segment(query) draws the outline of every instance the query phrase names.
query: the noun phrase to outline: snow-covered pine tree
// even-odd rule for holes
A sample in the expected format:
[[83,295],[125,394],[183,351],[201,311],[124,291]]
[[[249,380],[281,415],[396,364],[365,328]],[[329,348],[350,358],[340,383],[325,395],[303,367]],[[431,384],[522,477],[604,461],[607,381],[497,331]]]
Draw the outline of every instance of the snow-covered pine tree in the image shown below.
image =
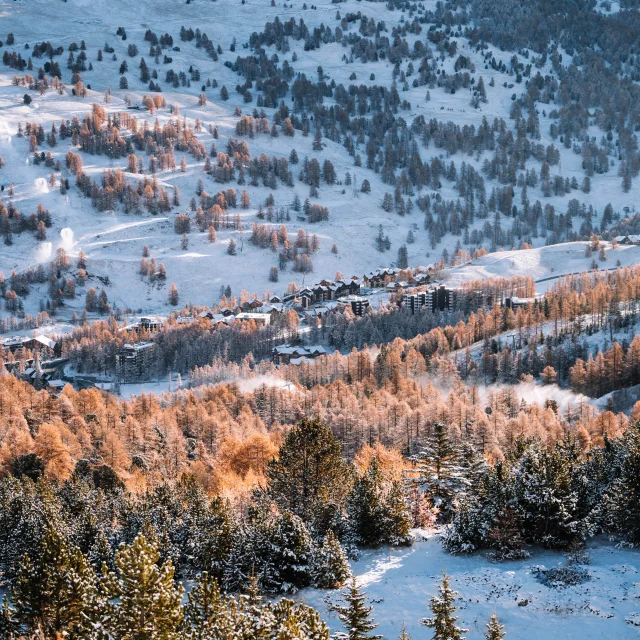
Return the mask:
[[496,560],[511,560],[529,557],[529,552],[524,549],[525,543],[520,532],[520,521],[518,513],[512,504],[507,503],[502,508],[498,510],[494,519],[493,525],[487,533],[490,545],[495,549],[494,556]]
[[116,571],[109,574],[102,579],[102,588],[109,599],[104,623],[105,627],[114,638],[141,638],[169,640],[177,640],[181,637],[180,628],[183,618],[183,608],[181,604],[183,588],[174,581],[174,571],[171,559],[159,567],[157,563],[160,557],[157,547],[147,541],[143,535],[138,535],[131,545],[122,547],[115,556]]
[[415,463],[419,477],[417,481],[432,500],[434,506],[439,510],[438,519],[443,522],[448,522],[454,513],[458,495],[465,489],[468,483],[466,478],[460,449],[450,441],[445,425],[441,423],[435,423],[433,436],[429,437],[419,452],[411,458]]
[[382,502],[383,477],[377,457],[373,457],[367,470],[360,476],[356,480],[352,491],[348,498],[347,505],[351,528],[356,542],[361,545],[368,546],[377,546],[384,542],[386,537],[385,524],[385,515]]
[[[317,611],[305,605],[300,604],[283,597],[276,605],[269,609],[270,616],[273,621],[273,627],[269,629],[270,637],[279,640],[286,638],[293,640],[329,640],[329,630],[326,624],[320,617]],[[282,635],[281,629],[286,629],[287,635]]]
[[582,540],[593,527],[588,509],[583,511],[583,502],[581,496],[585,482],[580,469],[581,449],[575,440],[568,436],[564,442],[557,442],[553,448],[547,448],[538,441],[531,442],[518,462],[517,468],[513,474],[513,492],[521,519],[521,533],[526,540],[552,548],[566,548]]
[[365,594],[359,589],[355,577],[353,577],[344,596],[345,606],[336,605],[333,607],[348,633],[335,633],[333,637],[339,640],[380,640],[383,636],[370,634],[378,625],[374,623],[371,615],[373,607],[366,605]]
[[430,600],[430,608],[434,617],[422,619],[422,623],[435,631],[432,640],[465,640],[463,635],[467,630],[457,626],[458,617],[453,614],[459,609],[455,605],[457,592],[452,589],[450,585],[450,578],[443,572],[442,580],[438,588],[438,594],[433,596]]
[[412,537],[410,533],[411,525],[411,517],[406,497],[404,485],[401,479],[397,478],[391,481],[390,486],[384,500],[384,520],[385,538],[393,546],[408,545],[412,544]]
[[48,637],[63,634],[78,638],[88,633],[92,616],[92,608],[97,600],[96,576],[84,555],[77,548],[70,546],[60,533],[50,527],[40,544],[39,552],[33,561],[26,555],[20,566],[16,580],[11,591],[11,600],[16,610],[16,618],[32,632],[40,630]]
[[480,453],[468,442],[464,442],[460,447],[461,459],[461,465],[462,471],[467,482],[465,488],[467,492],[476,492],[480,487],[488,471],[489,467],[484,456]]
[[271,547],[273,551],[271,562],[277,573],[280,583],[278,591],[289,591],[308,586],[311,582],[311,565],[315,550],[314,542],[304,522],[297,516],[286,510],[278,518],[271,537]]
[[188,602],[185,608],[185,614],[183,622],[183,637],[187,640],[204,640],[232,638],[235,631],[235,625],[230,604],[221,595],[217,580],[211,576],[207,572],[203,572],[199,577],[195,585],[188,595]]
[[609,529],[620,532],[625,538],[634,543],[640,542],[640,503],[638,499],[638,488],[640,484],[640,421],[635,421],[628,426],[621,440],[617,444],[618,452],[617,456],[619,460],[613,468],[619,468],[619,477],[611,482],[605,493],[603,501],[604,519]]
[[312,571],[313,584],[318,588],[329,589],[334,589],[342,586],[351,575],[351,571],[346,554],[332,530],[328,532],[324,539],[322,546],[317,549],[313,560]]
[[18,623],[15,617],[15,610],[11,608],[6,593],[3,597],[2,606],[0,610],[0,638],[14,638],[18,631]]
[[490,618],[486,625],[487,630],[484,636],[487,640],[501,640],[506,637],[506,633],[504,631],[504,626],[500,624],[499,620],[497,615],[493,614]]

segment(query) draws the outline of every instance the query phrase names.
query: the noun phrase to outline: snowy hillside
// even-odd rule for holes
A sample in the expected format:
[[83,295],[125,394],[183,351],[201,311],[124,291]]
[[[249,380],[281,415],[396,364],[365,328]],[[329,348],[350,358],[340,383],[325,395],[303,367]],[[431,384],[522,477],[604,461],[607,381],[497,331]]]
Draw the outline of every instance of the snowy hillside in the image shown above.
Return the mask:
[[[584,583],[573,586],[545,586],[537,576],[536,570],[546,570],[566,565],[568,559],[561,553],[537,550],[526,560],[492,564],[481,556],[451,556],[442,550],[437,537],[427,537],[408,549],[384,549],[366,552],[353,566],[358,583],[367,594],[379,632],[386,638],[397,638],[403,622],[412,638],[427,638],[431,632],[419,622],[430,615],[428,600],[435,593],[443,570],[452,577],[452,586],[459,594],[459,625],[470,630],[465,636],[470,640],[481,640],[485,631],[485,622],[495,612],[505,626],[508,640],[594,640],[604,638],[636,638],[640,621],[638,574],[640,567],[640,556],[636,550],[620,549],[602,540],[589,545],[586,555],[591,563],[577,566],[588,574]],[[342,630],[339,620],[329,610],[327,604],[339,602],[339,592],[303,591],[299,598],[319,609],[334,631]]]
[[[169,283],[177,283],[181,303],[213,304],[228,284],[236,295],[243,289],[260,294],[267,290],[281,294],[289,282],[305,283],[334,276],[335,272],[359,276],[377,266],[396,264],[399,247],[406,246],[410,266],[452,257],[457,250],[511,248],[526,240],[537,247],[569,233],[579,233],[583,220],[575,216],[568,231],[537,229],[534,234],[521,224],[512,230],[508,215],[497,223],[492,212],[480,218],[481,201],[465,202],[458,183],[444,172],[452,161],[459,176],[464,163],[482,175],[495,154],[491,149],[454,153],[433,142],[417,148],[424,163],[439,158],[444,171],[440,183],[394,192],[376,158],[374,169],[366,167],[367,140],[354,138],[361,167],[342,144],[322,130],[322,150],[315,150],[313,121],[306,137],[298,130],[294,136],[259,134],[246,138],[252,158],[265,154],[287,159],[295,148],[300,164],[290,166],[294,185],[218,184],[203,172],[204,161],[182,151],[175,154],[176,165],[185,157],[186,170],[159,168],[155,174],[160,187],[180,190],[180,203],[165,214],[125,213],[121,205],[100,212],[79,192],[65,163],[66,152],[80,153],[87,177],[100,181],[103,170],[127,169],[127,159],[82,153],[71,139],[37,145],[39,153],[51,153],[53,163],[60,160],[60,170],[34,164],[27,137],[18,137],[19,124],[36,123],[48,134],[53,124],[90,114],[94,102],[111,114],[127,112],[127,105],[139,105],[149,92],[138,68],[143,57],[167,104],[153,113],[129,111],[141,123],[166,125],[178,112],[188,127],[200,119],[203,129],[194,135],[208,152],[214,142],[223,153],[229,136],[236,137],[237,107],[250,116],[260,92],[253,86],[249,103],[235,88],[245,79],[231,68],[237,57],[250,55],[249,38],[274,20],[303,22],[311,31],[323,25],[356,37],[359,21],[346,22],[343,17],[358,10],[374,23],[384,23],[385,38],[406,21],[437,10],[436,2],[419,3],[409,14],[380,3],[343,2],[338,6],[326,0],[312,6],[255,0],[181,3],[171,0],[123,5],[114,13],[109,2],[65,1],[0,2],[3,33],[13,34],[13,45],[5,39],[3,50],[19,52],[25,61],[37,43],[48,42],[64,51],[52,58],[60,67],[65,88],[42,93],[12,84],[14,75],[34,74],[47,57],[33,57],[33,71],[0,66],[0,140],[2,201],[27,217],[41,204],[50,211],[51,227],[46,229],[46,239],[36,240],[33,231],[16,232],[0,251],[0,269],[6,275],[49,263],[61,246],[74,258],[82,250],[87,256],[88,282],[79,286],[74,299],[65,300],[64,316],[83,308],[87,287],[105,288],[112,306],[149,312],[166,310]],[[448,32],[449,49],[441,51],[426,35],[440,26],[425,21],[420,34],[406,31],[407,46],[426,45],[433,69],[449,78],[468,68],[472,85],[452,91],[439,82],[418,80],[419,56],[394,65],[385,57],[365,61],[345,44],[331,41],[309,48],[302,39],[286,38],[286,46],[265,44],[265,53],[314,81],[321,72],[324,83],[371,89],[396,85],[402,105],[396,114],[398,122],[438,121],[476,130],[504,118],[509,127],[514,96],[526,88],[507,67],[512,56],[488,44],[480,51],[458,32]],[[581,158],[550,135],[551,116],[543,104],[538,110],[540,149],[556,143],[559,161],[552,160],[551,171],[574,185],[565,193],[542,194],[542,182],[528,187],[527,198],[555,208],[552,218],[564,214],[572,198],[592,209],[589,225],[596,230],[606,204],[613,203],[614,220],[637,199],[638,186],[623,194],[615,169],[593,175],[589,193],[577,189],[583,178]],[[294,273],[286,264],[277,283],[268,281],[270,267],[278,264],[278,254],[248,243],[252,223],[258,222],[258,208],[272,192],[275,212],[288,209],[287,231],[292,243],[300,228],[318,237],[320,247],[312,254],[313,274]],[[192,224],[186,249],[174,228],[175,215],[187,212],[200,178],[208,195],[232,187],[249,192],[250,207],[230,209],[232,216],[240,216],[243,231],[219,228],[215,244]],[[546,247],[541,253],[501,254],[453,271],[451,281],[516,272],[542,276],[557,272]],[[336,175],[333,185],[322,181],[314,196],[298,175],[305,158],[331,161]],[[429,195],[434,208],[439,201],[476,208],[476,217],[460,226],[459,214],[423,214],[417,201]],[[291,208],[296,196],[329,208],[329,221],[311,223]],[[138,273],[144,245],[152,258],[166,267],[167,281],[151,283]],[[73,96],[68,54],[86,53],[81,79],[87,89],[86,97]],[[181,27],[201,29],[218,50],[216,60],[194,41],[179,39]],[[49,297],[47,285],[35,283],[22,303],[27,312],[36,313]],[[171,35],[174,43],[154,59],[150,55],[146,32]],[[380,224],[389,240],[387,252],[375,250]],[[282,103],[299,115],[290,82]],[[480,79],[485,84],[486,102],[471,103]],[[169,68],[184,75],[177,88],[164,78]],[[485,175],[487,199],[502,182]],[[532,72],[552,73],[550,63],[538,59]],[[385,194],[396,199],[391,211],[382,208]],[[148,177],[149,151],[138,153]],[[519,170],[540,169],[539,162],[532,158]],[[636,260],[635,254],[620,251],[623,265]],[[226,253],[232,239],[238,244],[237,256]],[[264,106],[265,116],[272,122],[276,109]],[[71,188],[62,195],[58,186],[66,178]],[[323,100],[326,107],[338,106],[334,97]],[[220,99],[222,86],[228,88],[229,100]],[[520,203],[520,188],[515,188],[513,202]],[[571,269],[585,266],[571,257]],[[361,191],[364,179],[370,183],[370,192]],[[401,178],[403,162],[399,163],[394,176]],[[143,178],[125,171],[126,180]],[[126,78],[128,89],[120,89],[120,78]],[[206,94],[206,104],[199,104],[199,94]],[[368,106],[365,117],[372,118],[375,112]],[[126,29],[126,40],[116,33]],[[209,132],[216,126],[218,139]],[[24,104],[25,91],[32,101]]]
[[494,277],[507,278],[516,276],[533,277],[537,284],[537,292],[543,292],[560,276],[591,271],[594,258],[600,270],[613,269],[637,264],[640,260],[640,246],[628,245],[618,245],[614,251],[607,242],[607,259],[599,262],[597,255],[590,257],[585,256],[587,242],[574,242],[516,251],[504,251],[488,254],[463,265],[449,269],[446,273],[446,281],[449,286],[456,286],[465,281],[486,279]]

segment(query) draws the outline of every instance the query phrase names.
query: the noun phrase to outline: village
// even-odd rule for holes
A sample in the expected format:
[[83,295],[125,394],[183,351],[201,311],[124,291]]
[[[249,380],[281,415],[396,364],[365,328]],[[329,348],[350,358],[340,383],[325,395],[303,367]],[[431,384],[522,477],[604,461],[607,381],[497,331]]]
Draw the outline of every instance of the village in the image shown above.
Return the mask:
[[[354,318],[395,308],[405,309],[409,313],[453,312],[458,309],[471,310],[491,308],[496,303],[513,309],[531,302],[533,298],[507,298],[495,300],[493,295],[484,291],[468,292],[437,282],[438,272],[430,267],[407,269],[381,267],[361,276],[334,280],[323,279],[313,285],[294,290],[290,287],[283,296],[264,294],[262,301],[254,294],[237,305],[233,297],[212,308],[189,308],[167,316],[142,316],[134,318],[119,328],[127,340],[116,352],[114,374],[106,381],[115,385],[136,383],[150,378],[150,367],[156,347],[154,335],[163,330],[196,323],[212,331],[227,327],[257,331],[270,327],[277,335],[279,343],[270,350],[273,365],[298,365],[328,353],[327,345],[308,343],[313,329],[323,329],[328,317],[334,314],[344,314]],[[82,375],[67,369],[68,359],[62,357],[61,341],[54,335],[48,336],[41,333],[30,336],[14,336],[0,339],[0,360],[6,369],[39,389],[45,389],[57,396],[67,382],[78,389],[105,384],[105,377]]]

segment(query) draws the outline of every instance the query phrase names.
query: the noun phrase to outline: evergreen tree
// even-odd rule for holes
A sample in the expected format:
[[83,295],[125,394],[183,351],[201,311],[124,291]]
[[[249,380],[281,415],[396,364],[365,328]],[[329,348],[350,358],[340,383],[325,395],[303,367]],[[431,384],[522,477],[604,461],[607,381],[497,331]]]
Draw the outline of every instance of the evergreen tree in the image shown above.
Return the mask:
[[[604,496],[604,520],[609,529],[620,533],[631,542],[636,543],[640,542],[640,497],[638,489],[640,485],[640,421],[635,421],[630,424],[617,448],[616,460],[612,462],[611,466],[618,467],[618,477],[612,480]],[[612,449],[612,445],[607,441],[608,448]]]
[[461,451],[449,439],[445,425],[437,422],[434,426],[434,433],[426,442],[417,455],[412,457],[419,475],[418,481],[427,493],[432,501],[434,506],[440,510],[439,519],[446,522],[450,519],[453,513],[458,494],[462,492],[467,484],[463,469]]
[[494,613],[486,624],[487,630],[484,637],[488,640],[502,640],[507,635],[504,631],[504,626],[500,624],[498,617]]
[[266,471],[268,494],[282,510],[288,510],[302,518],[306,522],[320,522],[331,504],[343,505],[351,485],[351,476],[349,470],[341,456],[340,445],[328,428],[317,419],[305,418],[290,431],[279,451],[278,458],[269,461]]
[[314,543],[304,522],[297,516],[286,510],[278,519],[271,538],[271,547],[273,551],[272,564],[277,574],[280,585],[279,591],[289,591],[293,588],[302,588],[309,585],[311,581],[311,564],[314,554]]
[[450,580],[448,576],[443,573],[442,580],[438,588],[438,595],[434,595],[430,600],[430,606],[433,616],[432,618],[426,618],[421,621],[424,625],[435,630],[431,640],[465,640],[463,635],[467,630],[457,626],[458,617],[454,615],[458,608],[454,605],[457,594],[450,586]]
[[19,625],[15,617],[15,611],[9,606],[9,602],[6,593],[3,597],[2,606],[0,613],[0,638],[5,638],[9,639],[14,637],[17,634]]
[[377,640],[383,637],[380,635],[373,635],[369,633],[378,627],[371,618],[372,607],[366,605],[365,594],[361,592],[357,584],[355,577],[353,577],[344,598],[346,606],[340,606],[338,605],[333,607],[348,633],[337,634],[333,637],[339,637],[345,640]]
[[406,269],[408,266],[408,262],[407,247],[404,245],[398,249],[397,263],[397,267],[401,269]]
[[182,588],[174,582],[174,568],[170,559],[161,566],[157,565],[160,555],[157,546],[147,541],[143,535],[138,535],[131,545],[122,547],[115,556],[116,572],[109,573],[103,580],[103,588],[109,599],[104,625],[112,635],[122,640],[178,640],[181,636],[179,629],[183,618],[183,608],[181,604]]
[[20,566],[16,580],[11,592],[11,599],[16,609],[16,618],[32,632],[41,629],[45,635],[50,636],[63,633],[73,638],[82,638],[88,631],[92,617],[92,608],[96,603],[97,595],[95,575],[86,558],[77,548],[71,547],[57,530],[50,528],[40,543],[39,552],[33,561],[26,555]]
[[188,602],[185,608],[185,615],[183,623],[184,637],[188,640],[209,640],[213,638],[231,638],[234,630],[234,623],[230,614],[229,606],[221,595],[217,581],[206,572],[202,572],[195,585],[188,595]]
[[411,545],[412,539],[410,532],[411,528],[411,517],[403,483],[401,479],[394,479],[391,483],[387,494],[384,501],[384,524],[386,540],[393,545]]
[[385,515],[382,502],[383,479],[378,460],[374,457],[366,471],[356,479],[353,489],[349,497],[347,506],[352,530],[358,543],[367,546],[377,546],[385,541]]
[[313,583],[317,588],[330,589],[334,589],[342,586],[351,575],[351,572],[347,557],[338,539],[332,531],[329,531],[325,537],[322,545],[316,552],[313,560],[312,573]]

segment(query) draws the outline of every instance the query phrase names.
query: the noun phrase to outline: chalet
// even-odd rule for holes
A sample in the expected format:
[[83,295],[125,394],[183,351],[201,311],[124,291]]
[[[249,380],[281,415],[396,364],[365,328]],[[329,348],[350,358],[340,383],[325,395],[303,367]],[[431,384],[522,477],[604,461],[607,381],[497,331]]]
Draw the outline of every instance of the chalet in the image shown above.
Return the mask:
[[524,307],[529,304],[533,304],[536,300],[536,297],[530,298],[524,298],[512,296],[504,299],[504,307],[514,310],[518,308]]
[[60,355],[61,345],[52,339],[42,335],[37,335],[33,337],[16,336],[0,339],[0,347],[7,351],[15,352],[23,348],[33,352],[39,352],[47,356]]
[[427,273],[415,273],[410,279],[410,284],[414,285],[418,285],[427,284],[431,281],[431,276]]
[[255,312],[263,306],[262,302],[256,299],[256,300],[247,301],[241,305],[242,312]]
[[376,288],[385,286],[385,280],[388,278],[393,278],[399,270],[392,268],[379,268],[363,276],[362,284],[367,287],[372,288]]
[[216,328],[222,325],[229,326],[235,322],[236,318],[232,315],[226,315],[221,313],[219,314],[212,314],[210,321],[212,328]]
[[277,303],[278,304],[283,302],[281,298],[279,296],[275,295],[269,298],[269,303],[275,304]]
[[347,296],[352,295],[359,295],[361,291],[361,282],[358,278],[354,277],[350,280],[341,280],[336,282],[335,297],[336,299]]
[[315,303],[333,300],[336,298],[335,292],[337,287],[334,283],[324,280],[319,283],[314,285],[311,287],[312,297],[312,302]]
[[271,322],[271,315],[268,313],[263,313],[241,312],[234,317],[237,322],[245,322],[254,321],[258,326],[262,326],[267,327]]
[[148,371],[152,361],[156,348],[156,344],[152,342],[141,342],[133,344],[125,344],[116,354],[116,374],[120,382],[129,383],[140,380]]
[[615,240],[620,244],[627,245],[640,245],[640,234],[633,234],[627,235],[616,236]]
[[298,364],[306,360],[312,360],[322,355],[328,354],[324,347],[318,345],[310,346],[299,346],[281,345],[273,348],[272,353],[272,360],[275,365]]
[[349,306],[354,314],[357,316],[363,316],[370,307],[370,302],[366,297],[355,295],[352,295],[341,298],[338,301],[339,306],[344,307]]
[[284,315],[284,303],[264,303],[257,311],[271,315],[271,322],[273,322]]

